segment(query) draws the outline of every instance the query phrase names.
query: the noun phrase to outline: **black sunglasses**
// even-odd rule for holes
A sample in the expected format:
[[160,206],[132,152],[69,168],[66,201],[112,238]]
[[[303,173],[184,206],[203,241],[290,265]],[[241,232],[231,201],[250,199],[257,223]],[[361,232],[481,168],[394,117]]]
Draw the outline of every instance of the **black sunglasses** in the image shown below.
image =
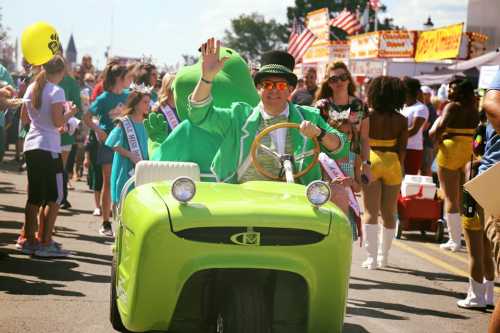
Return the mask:
[[344,82],[348,80],[349,80],[349,75],[346,73],[345,73],[338,76],[332,75],[334,76],[329,77],[328,80],[331,83],[337,83],[338,81],[342,81]]

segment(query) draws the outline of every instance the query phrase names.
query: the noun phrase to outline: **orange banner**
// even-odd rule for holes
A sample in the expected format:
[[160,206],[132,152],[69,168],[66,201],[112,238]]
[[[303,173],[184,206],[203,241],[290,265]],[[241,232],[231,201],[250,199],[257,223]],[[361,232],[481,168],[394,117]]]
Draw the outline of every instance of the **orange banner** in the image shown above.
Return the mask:
[[450,59],[458,57],[460,50],[463,28],[464,24],[460,23],[442,28],[421,32],[418,39],[415,57],[415,62],[421,62],[446,59]]
[[351,59],[387,58],[410,58],[414,56],[415,40],[415,33],[411,31],[380,31],[378,32],[374,32],[362,34],[350,37],[351,44],[350,55]]
[[378,55],[380,36],[379,32],[370,32],[372,33],[367,33],[350,37],[350,58],[355,59],[359,59],[376,58]]

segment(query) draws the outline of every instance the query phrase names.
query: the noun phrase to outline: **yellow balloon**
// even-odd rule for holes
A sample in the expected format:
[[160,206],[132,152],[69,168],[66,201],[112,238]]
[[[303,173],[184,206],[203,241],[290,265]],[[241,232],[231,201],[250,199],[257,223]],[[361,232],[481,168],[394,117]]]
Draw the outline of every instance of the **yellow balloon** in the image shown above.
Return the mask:
[[38,22],[30,26],[29,26],[23,31],[21,41],[22,50],[24,57],[28,63],[36,66],[45,64],[53,58],[53,56],[59,52],[60,44],[59,38],[57,32],[53,26],[45,22]]

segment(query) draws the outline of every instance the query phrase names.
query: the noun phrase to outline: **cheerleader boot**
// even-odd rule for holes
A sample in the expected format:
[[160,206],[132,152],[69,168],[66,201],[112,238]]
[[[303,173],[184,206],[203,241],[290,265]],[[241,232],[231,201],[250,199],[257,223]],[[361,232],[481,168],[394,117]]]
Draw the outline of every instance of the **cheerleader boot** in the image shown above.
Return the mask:
[[390,229],[383,227],[382,228],[381,237],[381,241],[379,245],[378,255],[377,260],[377,264],[379,268],[383,268],[387,266],[388,264],[388,253],[391,247],[394,237],[395,233],[395,229]]
[[444,250],[449,250],[453,252],[458,251],[461,247],[461,236],[462,232],[461,227],[461,219],[459,213],[448,213],[447,216],[447,223],[449,235],[449,239],[447,243],[440,244],[440,248]]
[[378,234],[379,228],[379,224],[364,224],[364,246],[366,250],[367,254],[367,259],[363,262],[361,266],[371,270],[376,269],[377,263]]
[[466,298],[457,302],[457,306],[461,308],[472,309],[483,309],[486,307],[485,300],[485,284],[477,282],[472,278],[470,276],[469,281],[469,287],[468,292]]
[[486,307],[490,308],[494,308],[495,307],[494,298],[494,281],[490,281],[486,279],[484,279],[483,282],[483,284],[485,288],[485,303]]

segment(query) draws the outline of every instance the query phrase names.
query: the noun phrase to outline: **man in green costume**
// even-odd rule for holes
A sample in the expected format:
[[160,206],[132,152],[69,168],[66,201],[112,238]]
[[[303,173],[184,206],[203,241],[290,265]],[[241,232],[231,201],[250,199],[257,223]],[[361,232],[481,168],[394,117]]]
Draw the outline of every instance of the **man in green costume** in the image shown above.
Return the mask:
[[[202,175],[202,180],[209,181],[215,181],[215,176],[210,169],[212,161],[223,139],[221,135],[207,131],[186,120],[188,109],[188,97],[193,91],[201,76],[201,61],[191,66],[183,67],[177,74],[173,86],[176,113],[181,123],[171,131],[164,117],[158,113],[151,113],[145,123],[149,138],[149,153],[151,160],[168,161],[179,161],[194,162],[199,165]],[[214,89],[212,93],[215,107],[228,108],[235,102],[245,102],[252,106],[256,106],[259,102],[259,98],[246,63],[238,53],[228,48],[221,48],[219,53],[227,59],[223,68],[214,80]]]
[[[290,122],[300,124],[300,134],[297,130],[280,129],[271,134],[269,143],[272,149],[281,154],[298,156],[313,148],[312,138],[317,138],[324,151],[340,157],[346,154],[348,146],[344,134],[330,127],[323,119],[316,108],[300,106],[289,103],[289,98],[297,83],[297,78],[293,71],[295,61],[291,55],[282,51],[273,51],[263,55],[260,68],[253,79],[262,102],[255,107],[243,102],[233,103],[230,108],[219,108],[215,106],[212,94],[217,88],[216,78],[224,67],[227,57],[220,57],[220,42],[212,38],[201,46],[202,57],[201,62],[202,74],[193,92],[188,98],[188,118],[193,124],[224,138],[212,162],[211,170],[216,176],[217,181],[239,183],[249,180],[265,180],[266,178],[256,171],[251,162],[250,148],[256,135],[265,128],[273,124]],[[300,179],[300,183],[307,184],[314,180],[321,179],[320,166],[316,165],[311,171]],[[304,170],[312,161],[312,156],[294,162],[295,171]],[[268,164],[269,159],[264,153],[258,156],[262,165]]]

